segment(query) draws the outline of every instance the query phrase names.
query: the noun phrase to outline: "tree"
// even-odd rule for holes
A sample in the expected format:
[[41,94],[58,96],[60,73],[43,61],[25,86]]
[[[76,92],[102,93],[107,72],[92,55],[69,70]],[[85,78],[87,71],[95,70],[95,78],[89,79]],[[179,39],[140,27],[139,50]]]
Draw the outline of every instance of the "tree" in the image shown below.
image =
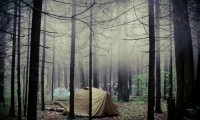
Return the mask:
[[[80,75],[80,87],[82,88],[86,87],[85,78],[84,71],[81,59],[79,57],[79,61]],[[82,57],[81,56],[81,58],[82,58]]]
[[[90,8],[90,32],[89,36],[90,34],[89,39],[90,37],[89,42],[89,112],[88,110],[89,114],[89,120],[92,120],[92,51],[93,53],[92,48],[93,39],[92,30],[92,25],[93,27],[92,23],[93,25],[92,21],[93,17],[92,8]],[[93,0],[90,0],[90,4],[94,3],[93,2]],[[95,3],[95,0],[94,1]]]
[[192,41],[190,24],[189,23],[188,8],[187,4],[187,0],[173,0],[173,16],[174,30],[175,50],[176,63],[177,83],[177,91],[176,106],[178,117],[179,118],[181,118],[183,114],[184,110],[185,110],[193,104],[193,95],[194,83],[193,54]]
[[41,18],[42,4],[42,0],[33,0],[33,6],[32,23],[31,40],[30,57],[30,62],[29,79],[29,83],[28,108],[28,114],[27,119],[30,120],[36,120],[37,118],[37,98],[38,86],[39,68],[39,52],[40,36]]
[[176,118],[174,113],[175,111],[175,101],[173,97],[173,71],[172,67],[173,69],[172,58],[172,45],[173,39],[171,38],[172,32],[172,14],[171,10],[172,11],[171,7],[172,7],[171,1],[169,1],[170,3],[169,2],[169,7],[170,23],[170,39],[171,37],[170,42],[170,49],[169,64],[169,89],[168,94],[169,92],[168,103],[168,120],[174,119]]
[[156,16],[155,24],[156,27],[155,30],[156,35],[155,33],[157,39],[156,40],[156,99],[155,112],[160,113],[162,113],[161,106],[161,101],[160,103],[161,95],[161,78],[160,73],[161,75],[160,70],[160,38],[159,40],[160,36],[160,28],[159,30],[160,24],[160,19],[159,21],[160,13],[160,0],[155,0],[155,18]]
[[10,116],[15,116],[15,97],[14,99],[15,91],[14,93],[15,89],[15,65],[16,49],[16,38],[17,22],[17,8],[18,10],[17,6],[17,2],[16,4],[17,1],[16,0],[14,3],[15,8],[14,6],[14,19],[13,23],[14,21],[13,26],[13,36],[12,51],[12,66],[11,70],[12,68],[11,73],[11,101],[10,112]]
[[167,52],[163,53],[165,54],[164,57],[164,81],[163,94],[163,98],[166,99],[167,89],[168,73],[168,59]]
[[[46,15],[43,15],[44,19],[44,21],[43,26],[44,24],[43,28],[44,26],[43,30],[44,28],[43,37],[43,41],[42,56],[42,61],[41,76],[41,110],[44,111],[45,110],[45,106],[44,93],[44,80],[45,68],[45,64],[46,50],[45,51],[46,47],[46,32],[45,34],[46,28]],[[46,11],[47,7],[47,3],[46,2],[48,1],[45,1],[44,4],[44,11]]]
[[[197,34],[198,48],[198,60],[197,71],[197,75],[195,81],[195,91],[199,91],[200,89],[200,27],[199,29],[200,21],[200,2],[199,0],[195,0],[196,4],[195,12],[197,27],[196,25],[197,29]],[[199,106],[200,106],[200,95],[198,94],[199,95],[195,95],[195,104]]]
[[18,9],[18,16],[19,14],[18,21],[18,33],[17,50],[18,50],[17,54],[18,52],[17,57],[17,88],[18,102],[18,115],[17,119],[20,120],[21,120],[21,89],[20,74],[20,49],[21,45],[20,47],[21,37],[20,38],[21,34],[21,2],[22,1],[18,0],[18,6],[19,4]]
[[27,100],[28,90],[29,76],[28,71],[29,73],[29,64],[30,54],[29,56],[30,52],[30,31],[31,27],[30,29],[31,21],[31,10],[28,11],[28,17],[29,15],[28,20],[28,32],[27,47],[27,54],[26,69],[26,75],[25,90],[25,98],[24,103],[25,101],[24,106],[24,116],[26,116],[27,110]]
[[140,73],[139,60],[139,56],[137,59],[137,79],[136,83],[137,85],[136,96],[140,96],[140,78],[139,77]]
[[[67,68],[64,68],[64,85],[67,90],[68,88],[68,80],[67,75],[68,77],[67,72]],[[84,78],[83,77],[83,79],[84,79]]]
[[129,96],[128,81],[129,77],[128,76],[128,71],[126,65],[125,66],[123,62],[123,65],[119,63],[118,74],[118,87],[117,85],[118,93],[118,99],[119,101],[128,102],[129,100]]
[[[3,105],[5,101],[4,98],[4,82],[5,76],[4,74],[5,70],[5,66],[6,50],[6,33],[2,30],[4,30],[8,29],[8,25],[10,22],[10,16],[6,14],[2,13],[0,13],[0,23],[1,21],[0,30],[0,52],[1,50],[0,55],[0,64],[1,62],[0,67],[0,104],[3,103]],[[3,0],[5,1],[1,1],[0,6],[0,11],[7,11],[8,6],[9,8],[10,1]]]
[[75,48],[76,32],[76,17],[75,19],[76,11],[76,0],[72,0],[72,21],[71,36],[71,49],[70,64],[70,111],[69,116],[72,120],[74,117],[74,79],[75,63]]
[[53,95],[55,84],[55,37],[53,37],[53,57],[52,70],[52,75],[51,88],[51,99],[53,102],[54,97],[53,99]]
[[155,95],[155,78],[154,74],[155,70],[155,39],[154,22],[154,0],[148,0],[149,17],[149,72],[148,89],[148,106],[147,119],[150,120],[154,120],[154,112],[155,98],[154,93]]

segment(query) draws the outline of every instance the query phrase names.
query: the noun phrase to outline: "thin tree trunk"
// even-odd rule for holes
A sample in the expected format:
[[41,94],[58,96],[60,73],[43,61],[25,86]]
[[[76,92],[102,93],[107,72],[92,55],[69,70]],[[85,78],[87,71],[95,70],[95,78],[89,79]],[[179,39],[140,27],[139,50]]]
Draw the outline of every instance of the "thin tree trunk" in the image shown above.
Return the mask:
[[167,52],[165,52],[164,59],[164,81],[163,94],[163,98],[166,99],[167,97],[166,96],[167,92],[167,88],[168,74],[168,59]]
[[9,112],[10,116],[15,116],[15,65],[16,49],[16,38],[17,22],[17,16],[16,18],[17,14],[17,8],[18,10],[16,2],[18,1],[15,1],[14,4],[15,4],[14,7],[15,5],[14,12],[14,17],[13,32],[13,41],[12,46],[13,44],[12,49],[12,63],[11,78],[11,99],[10,114]]
[[[92,51],[93,53],[92,48],[93,39],[92,32],[92,25],[93,27],[92,23],[93,25],[92,21],[93,17],[92,8],[90,8],[90,34],[89,39],[90,37],[89,46],[89,112],[88,110],[89,114],[89,120],[92,120]],[[94,3],[93,2],[93,0],[90,0],[90,4]]]
[[22,87],[23,85],[23,89],[22,93],[23,91],[22,95],[23,93],[22,99],[23,97],[23,106],[24,108],[25,100],[25,91],[26,79],[26,75],[25,77],[26,71],[26,66],[22,67],[24,68],[23,71],[23,80]]
[[148,90],[148,106],[147,119],[150,120],[154,120],[154,113],[155,97],[155,84],[154,86],[155,82],[155,75],[154,77],[155,69],[155,39],[154,22],[154,0],[148,0],[149,16],[149,45],[150,43],[149,48],[149,73]]
[[79,61],[80,75],[80,87],[82,88],[86,87],[85,80],[84,71],[81,59],[79,57]]
[[157,39],[156,40],[156,99],[155,112],[160,113],[162,113],[161,106],[161,100],[160,102],[161,96],[161,85],[160,70],[160,29],[157,27],[160,27],[160,19],[159,21],[160,15],[160,0],[155,0],[155,18],[156,16],[155,24],[156,28],[155,31],[156,35],[155,33]]
[[137,83],[136,81],[137,85],[136,96],[140,96],[140,79],[139,78],[140,74],[139,61],[139,56],[137,59],[137,77],[138,75],[137,79]]
[[53,95],[55,84],[54,85],[55,81],[55,78],[54,80],[55,76],[55,35],[53,38],[53,57],[52,70],[52,79],[51,86],[52,84],[51,89],[51,98],[52,102],[54,99],[54,95]]
[[[67,75],[68,77],[67,72],[67,68],[64,68],[64,84],[66,85],[64,85],[67,90],[68,88],[68,82]],[[84,78],[83,77],[83,79],[84,79]]]
[[71,50],[70,65],[70,110],[69,117],[72,119],[74,119],[75,115],[74,117],[74,76],[75,72],[74,74],[75,70],[75,48],[76,32],[76,20],[75,16],[76,12],[76,0],[71,0],[72,2],[72,23],[71,38]]
[[[0,55],[0,64],[1,62],[0,67],[0,105],[2,102],[5,106],[5,101],[4,97],[5,93],[4,94],[5,82],[4,84],[5,77],[4,72],[5,74],[5,61],[6,55],[5,57],[6,53],[6,33],[1,31],[0,32],[0,52],[1,50]],[[7,25],[9,21],[8,20],[9,16],[2,14],[0,14],[0,18],[2,23],[1,22],[0,29],[5,29],[5,31],[8,27]],[[10,3],[6,3],[6,5],[4,4],[0,4],[0,10],[4,10],[7,9],[8,6],[6,6]],[[8,1],[3,1],[6,2]]]
[[18,16],[19,14],[18,21],[18,50],[17,54],[18,52],[17,59],[17,89],[18,103],[18,115],[17,119],[19,120],[23,119],[21,117],[21,88],[20,73],[20,50],[21,52],[20,48],[21,36],[20,38],[21,32],[21,27],[20,29],[21,25],[21,16],[20,18],[21,14],[21,2],[22,1],[18,0],[18,6],[19,4],[18,8],[19,12]]
[[109,74],[110,72],[109,79],[109,84],[110,82],[109,86],[109,90],[111,98],[112,96],[112,42],[110,45],[110,70]]
[[39,68],[39,52],[40,36],[41,18],[42,4],[42,0],[33,0],[33,6],[34,10],[33,8],[32,22],[31,40],[30,62],[29,81],[29,88],[28,105],[28,113],[27,120],[36,120],[37,118],[37,98],[38,86]]
[[[45,102],[44,98],[45,100],[44,95],[44,76],[45,68],[45,64],[46,50],[45,51],[46,43],[46,32],[45,34],[46,28],[46,15],[45,14],[43,15],[44,19],[44,23],[43,21],[44,27],[43,25],[44,29],[43,27],[44,30],[43,35],[43,41],[42,56],[42,61],[41,76],[41,111],[44,111],[45,109]],[[46,11],[47,7],[47,3],[46,2],[48,1],[45,1],[44,4],[44,11]]]
[[129,79],[129,94],[132,95],[132,75],[131,68],[129,68],[128,81]]
[[[172,45],[173,39],[170,39],[170,50],[169,65],[169,89],[168,94],[169,92],[168,103],[168,120],[174,119],[176,118],[174,113],[175,111],[175,99],[173,97],[173,65],[172,61],[173,63],[172,58]],[[170,23],[170,38],[172,34],[172,15],[171,11],[172,11],[171,7],[172,5],[170,0],[169,3],[170,1],[169,7]]]
[[27,54],[26,69],[26,79],[25,92],[25,96],[24,111],[24,116],[26,116],[27,110],[27,99],[28,91],[29,77],[29,73],[28,75],[29,69],[29,63],[30,55],[29,57],[30,49],[30,32],[31,26],[30,28],[31,22],[31,10],[29,10],[29,17],[28,30],[28,34],[27,49]]

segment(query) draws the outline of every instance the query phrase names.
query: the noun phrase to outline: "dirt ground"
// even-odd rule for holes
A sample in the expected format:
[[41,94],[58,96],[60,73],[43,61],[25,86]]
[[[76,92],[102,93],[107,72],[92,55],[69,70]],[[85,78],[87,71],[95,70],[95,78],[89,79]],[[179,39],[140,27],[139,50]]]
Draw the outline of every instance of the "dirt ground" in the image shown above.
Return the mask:
[[[94,118],[94,120],[146,120],[147,116],[147,106],[146,102],[140,101],[131,101],[127,103],[123,102],[115,102],[115,103],[120,114],[118,116],[108,117],[98,118]],[[63,112],[60,112],[60,108],[62,108],[58,105],[57,105],[50,103],[52,104],[46,105],[46,108],[52,108],[53,110],[38,111],[38,120],[68,120],[68,116],[67,115],[63,115]],[[155,120],[167,120],[167,115],[166,102],[162,102],[162,107],[163,113],[161,114],[155,113]],[[75,120],[88,120],[88,118],[86,117],[76,117]],[[17,118],[0,118],[3,120],[14,120]],[[24,117],[21,119],[26,120],[26,118]],[[56,110],[58,111],[55,111]]]

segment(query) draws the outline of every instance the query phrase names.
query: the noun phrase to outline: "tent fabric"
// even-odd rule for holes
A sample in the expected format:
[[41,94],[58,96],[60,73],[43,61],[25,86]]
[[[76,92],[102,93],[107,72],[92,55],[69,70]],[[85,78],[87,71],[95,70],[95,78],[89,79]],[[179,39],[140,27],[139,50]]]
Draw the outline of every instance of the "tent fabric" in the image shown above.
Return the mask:
[[[117,115],[119,114],[116,108],[116,107],[112,101],[111,97],[110,96],[107,92],[100,89],[94,88],[92,88],[92,116],[97,117],[104,116],[108,116]],[[76,115],[85,116],[89,116],[88,111],[89,113],[89,89],[87,88],[83,88],[85,89],[81,89],[75,93],[74,100],[74,110]]]

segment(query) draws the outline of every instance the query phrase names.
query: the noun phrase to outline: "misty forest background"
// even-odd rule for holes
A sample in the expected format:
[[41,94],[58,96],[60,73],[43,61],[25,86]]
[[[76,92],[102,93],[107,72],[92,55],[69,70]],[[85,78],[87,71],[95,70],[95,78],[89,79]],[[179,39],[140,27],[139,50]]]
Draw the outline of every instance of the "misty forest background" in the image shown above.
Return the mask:
[[[200,97],[199,93],[200,89],[200,0],[0,0],[0,119],[20,119],[36,120],[40,114],[39,113],[46,110],[45,106],[56,100],[61,100],[69,101],[70,111],[66,118],[73,119],[77,117],[74,114],[73,102],[74,92],[85,87],[89,87],[90,97],[90,104],[92,97],[92,87],[100,88],[108,92],[120,110],[120,116],[112,119],[146,119],[151,120],[159,118],[157,113],[163,115],[162,119],[175,120],[185,119],[198,120],[200,117]],[[55,89],[66,89],[70,97],[58,98],[54,96]],[[145,107],[142,110],[142,118],[136,118],[138,113],[134,114],[129,111],[138,111],[140,107]],[[91,109],[89,112],[89,119],[93,119],[91,115]]]

